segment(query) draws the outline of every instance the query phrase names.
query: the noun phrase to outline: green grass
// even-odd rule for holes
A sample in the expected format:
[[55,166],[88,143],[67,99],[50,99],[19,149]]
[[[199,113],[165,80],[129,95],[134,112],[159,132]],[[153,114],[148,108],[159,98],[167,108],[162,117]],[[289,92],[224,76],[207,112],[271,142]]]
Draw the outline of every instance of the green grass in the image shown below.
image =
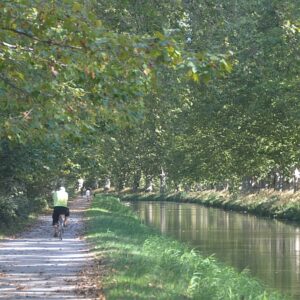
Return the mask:
[[205,257],[185,245],[170,238],[162,236],[152,228],[143,225],[129,208],[125,206],[114,196],[96,195],[92,207],[87,211],[88,225],[87,238],[93,244],[97,255],[102,256],[102,261],[106,261],[107,274],[102,280],[106,296],[108,300],[119,299],[125,300],[130,299],[192,299],[211,300],[218,299],[255,300],[284,299],[283,296],[271,291],[267,291],[258,281],[250,277],[246,272],[238,273],[233,268],[225,266],[219,263],[212,257]]

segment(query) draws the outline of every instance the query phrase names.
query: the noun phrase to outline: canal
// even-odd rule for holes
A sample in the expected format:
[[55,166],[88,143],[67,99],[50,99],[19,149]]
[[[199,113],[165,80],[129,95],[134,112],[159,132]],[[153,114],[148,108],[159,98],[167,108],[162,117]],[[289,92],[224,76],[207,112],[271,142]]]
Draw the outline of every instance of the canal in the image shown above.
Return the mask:
[[166,202],[141,202],[131,203],[132,208],[136,211],[143,222],[159,229],[161,233],[171,236],[190,245],[205,255],[214,255],[220,261],[232,266],[240,271],[246,268],[250,270],[251,275],[258,278],[268,286],[276,289],[296,299],[300,299],[300,226],[290,225],[279,221],[257,217],[250,215],[204,207],[196,204],[185,204]]

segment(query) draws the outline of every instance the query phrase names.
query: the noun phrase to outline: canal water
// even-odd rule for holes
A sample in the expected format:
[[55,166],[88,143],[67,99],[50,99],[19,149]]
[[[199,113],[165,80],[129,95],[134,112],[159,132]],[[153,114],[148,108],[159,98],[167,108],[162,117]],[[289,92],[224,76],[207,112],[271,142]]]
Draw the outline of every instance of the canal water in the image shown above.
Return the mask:
[[185,204],[165,202],[141,202],[130,203],[132,207],[146,224],[154,226],[164,234],[169,235],[189,244],[194,248],[206,255],[214,255],[220,261],[232,266],[240,271],[246,268],[250,270],[251,275],[258,278],[268,286],[276,289],[296,299],[300,299],[300,226],[289,225],[279,221],[257,217],[250,215],[204,207],[196,204]]

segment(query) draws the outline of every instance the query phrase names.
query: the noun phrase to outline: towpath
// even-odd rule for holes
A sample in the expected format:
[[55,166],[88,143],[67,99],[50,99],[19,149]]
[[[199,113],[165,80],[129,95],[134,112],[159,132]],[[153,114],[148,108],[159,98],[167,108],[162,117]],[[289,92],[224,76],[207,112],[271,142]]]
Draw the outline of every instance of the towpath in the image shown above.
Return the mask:
[[58,299],[62,300],[66,299],[70,300],[81,299],[105,299],[98,285],[96,274],[93,274],[94,264],[94,259],[89,249],[88,243],[81,237],[84,230],[84,212],[87,208],[89,204],[83,197],[76,197],[70,204],[70,209],[71,213],[69,225],[65,231],[63,240],[61,241],[53,237],[53,230],[51,224],[52,220],[50,215],[44,215],[39,218],[38,222],[27,231],[21,234],[17,237],[0,241],[0,299],[42,299],[53,300]]

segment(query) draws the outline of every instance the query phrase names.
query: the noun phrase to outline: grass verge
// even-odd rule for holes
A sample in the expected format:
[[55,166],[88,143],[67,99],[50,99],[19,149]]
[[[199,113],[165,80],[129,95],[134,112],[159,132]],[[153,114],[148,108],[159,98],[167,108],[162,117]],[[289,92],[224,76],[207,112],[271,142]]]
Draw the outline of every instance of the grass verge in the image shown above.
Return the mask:
[[143,225],[129,208],[125,206],[114,196],[97,195],[94,199],[92,206],[87,213],[88,224],[87,237],[94,246],[96,252],[106,264],[107,273],[102,282],[107,299],[125,299],[201,299],[206,300],[223,299],[272,300],[286,299],[276,292],[268,291],[256,280],[250,277],[246,271],[239,273],[232,268],[220,264],[212,257],[205,257],[181,243],[161,235],[153,229]]

